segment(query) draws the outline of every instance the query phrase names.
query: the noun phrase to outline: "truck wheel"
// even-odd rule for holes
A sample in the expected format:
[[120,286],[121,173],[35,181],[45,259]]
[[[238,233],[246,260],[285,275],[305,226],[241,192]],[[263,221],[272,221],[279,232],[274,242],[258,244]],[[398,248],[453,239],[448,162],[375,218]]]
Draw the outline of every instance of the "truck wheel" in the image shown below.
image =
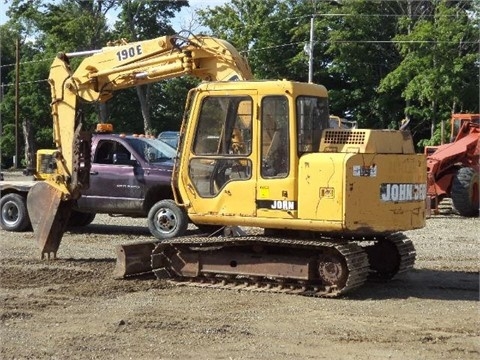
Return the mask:
[[19,194],[12,193],[4,196],[0,199],[0,207],[1,211],[0,224],[1,228],[8,231],[19,232],[24,231],[29,228],[31,224],[26,206],[26,201],[25,197]]
[[186,213],[183,208],[179,208],[173,200],[166,199],[158,202],[151,208],[148,214],[148,227],[150,231],[157,239],[161,240],[181,236],[186,232],[188,225],[188,218]]
[[468,167],[464,167],[459,169],[457,173],[453,178],[451,190],[451,198],[454,206],[461,216],[470,217],[479,216],[479,174],[472,168]]
[[96,215],[95,213],[85,213],[73,210],[72,210],[68,223],[67,227],[69,228],[74,227],[81,227],[89,225],[94,219]]

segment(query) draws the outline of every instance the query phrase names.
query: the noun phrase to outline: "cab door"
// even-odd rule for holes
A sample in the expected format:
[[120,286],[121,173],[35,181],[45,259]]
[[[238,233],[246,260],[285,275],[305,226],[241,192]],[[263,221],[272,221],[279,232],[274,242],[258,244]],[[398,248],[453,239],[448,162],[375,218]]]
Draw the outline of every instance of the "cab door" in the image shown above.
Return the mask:
[[296,218],[298,209],[296,182],[296,173],[295,158],[292,158],[293,150],[296,139],[289,136],[294,133],[294,125],[291,120],[292,116],[290,98],[281,95],[265,96],[260,99],[259,129],[258,146],[258,167],[256,186],[256,205],[258,218]]
[[189,148],[183,149],[183,159],[188,159],[188,165],[182,160],[181,180],[185,185],[181,187],[188,189],[183,196],[188,198],[190,204],[189,215],[195,223],[195,216],[202,216],[202,223],[208,215],[216,218],[208,220],[218,224],[224,224],[228,223],[227,217],[254,217],[256,212],[255,196],[256,190],[256,171],[253,165],[255,153],[253,148],[255,135],[253,126],[255,96],[249,95],[252,91],[229,91],[222,95],[205,92],[200,95],[200,99],[196,99],[199,108],[198,113],[191,115],[197,118],[196,127],[187,134],[186,144],[190,144]]

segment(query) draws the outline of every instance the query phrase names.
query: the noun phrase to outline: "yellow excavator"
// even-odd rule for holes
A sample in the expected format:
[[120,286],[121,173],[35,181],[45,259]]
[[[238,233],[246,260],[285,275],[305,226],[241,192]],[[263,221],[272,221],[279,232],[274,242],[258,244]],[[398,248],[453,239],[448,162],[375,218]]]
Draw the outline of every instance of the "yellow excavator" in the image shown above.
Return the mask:
[[[415,246],[400,232],[425,226],[426,164],[424,155],[415,153],[410,132],[394,130],[334,129],[329,126],[328,94],[322,85],[289,81],[252,81],[248,64],[231,45],[218,39],[193,36],[187,39],[171,37],[108,48],[86,58],[73,75],[68,66],[68,56],[60,56],[53,65],[51,77],[55,134],[58,151],[56,175],[45,181],[41,189],[29,195],[29,209],[48,204],[56,218],[39,211],[34,227],[43,254],[57,251],[63,230],[55,230],[63,221],[63,210],[70,199],[81,194],[82,187],[88,184],[88,153],[82,143],[89,141],[79,130],[76,102],[79,97],[91,101],[107,101],[113,91],[145,82],[191,73],[207,81],[189,92],[182,124],[177,159],[172,180],[173,199],[163,200],[151,207],[149,228],[156,237],[155,241],[117,246],[116,277],[126,277],[148,272],[181,284],[292,293],[313,296],[336,296],[359,287],[371,276],[388,280],[414,266]],[[190,222],[201,230],[197,236],[184,236]],[[147,52],[143,44],[152,45]]]

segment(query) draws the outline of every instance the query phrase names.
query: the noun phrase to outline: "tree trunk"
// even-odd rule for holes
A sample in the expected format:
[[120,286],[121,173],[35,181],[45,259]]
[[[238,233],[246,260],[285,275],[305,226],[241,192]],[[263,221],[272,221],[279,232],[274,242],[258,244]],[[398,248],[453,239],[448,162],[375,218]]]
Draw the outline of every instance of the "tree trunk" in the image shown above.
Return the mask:
[[151,131],[152,127],[151,128],[150,108],[149,93],[150,85],[140,85],[136,87],[137,94],[140,102],[142,115],[144,124],[144,133],[148,135]]
[[436,106],[437,108],[437,104],[435,100],[433,100],[432,103],[432,113],[431,130],[431,139],[433,139],[434,134],[436,125],[436,121],[437,111]]
[[25,144],[24,152],[26,163],[26,173],[30,175],[35,171],[36,167],[36,160],[35,151],[36,151],[34,143],[32,128],[31,123],[26,120],[22,120],[22,126]]

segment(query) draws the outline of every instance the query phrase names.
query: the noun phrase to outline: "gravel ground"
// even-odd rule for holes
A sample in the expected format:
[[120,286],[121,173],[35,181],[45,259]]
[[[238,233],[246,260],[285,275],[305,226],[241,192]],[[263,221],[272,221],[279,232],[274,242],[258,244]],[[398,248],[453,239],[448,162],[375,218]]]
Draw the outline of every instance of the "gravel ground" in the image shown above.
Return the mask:
[[291,295],[180,287],[150,278],[115,281],[111,276],[115,263],[114,245],[151,239],[144,219],[115,218],[99,215],[91,226],[65,233],[58,255],[60,260],[40,261],[32,232],[11,233],[0,230],[0,336],[1,342],[0,355],[2,359],[319,359],[476,359],[480,358],[479,269],[479,219],[446,214],[430,218],[425,229],[407,232],[417,248],[417,261],[414,269],[400,278],[388,283],[369,283],[355,292],[336,299],[311,298]]

